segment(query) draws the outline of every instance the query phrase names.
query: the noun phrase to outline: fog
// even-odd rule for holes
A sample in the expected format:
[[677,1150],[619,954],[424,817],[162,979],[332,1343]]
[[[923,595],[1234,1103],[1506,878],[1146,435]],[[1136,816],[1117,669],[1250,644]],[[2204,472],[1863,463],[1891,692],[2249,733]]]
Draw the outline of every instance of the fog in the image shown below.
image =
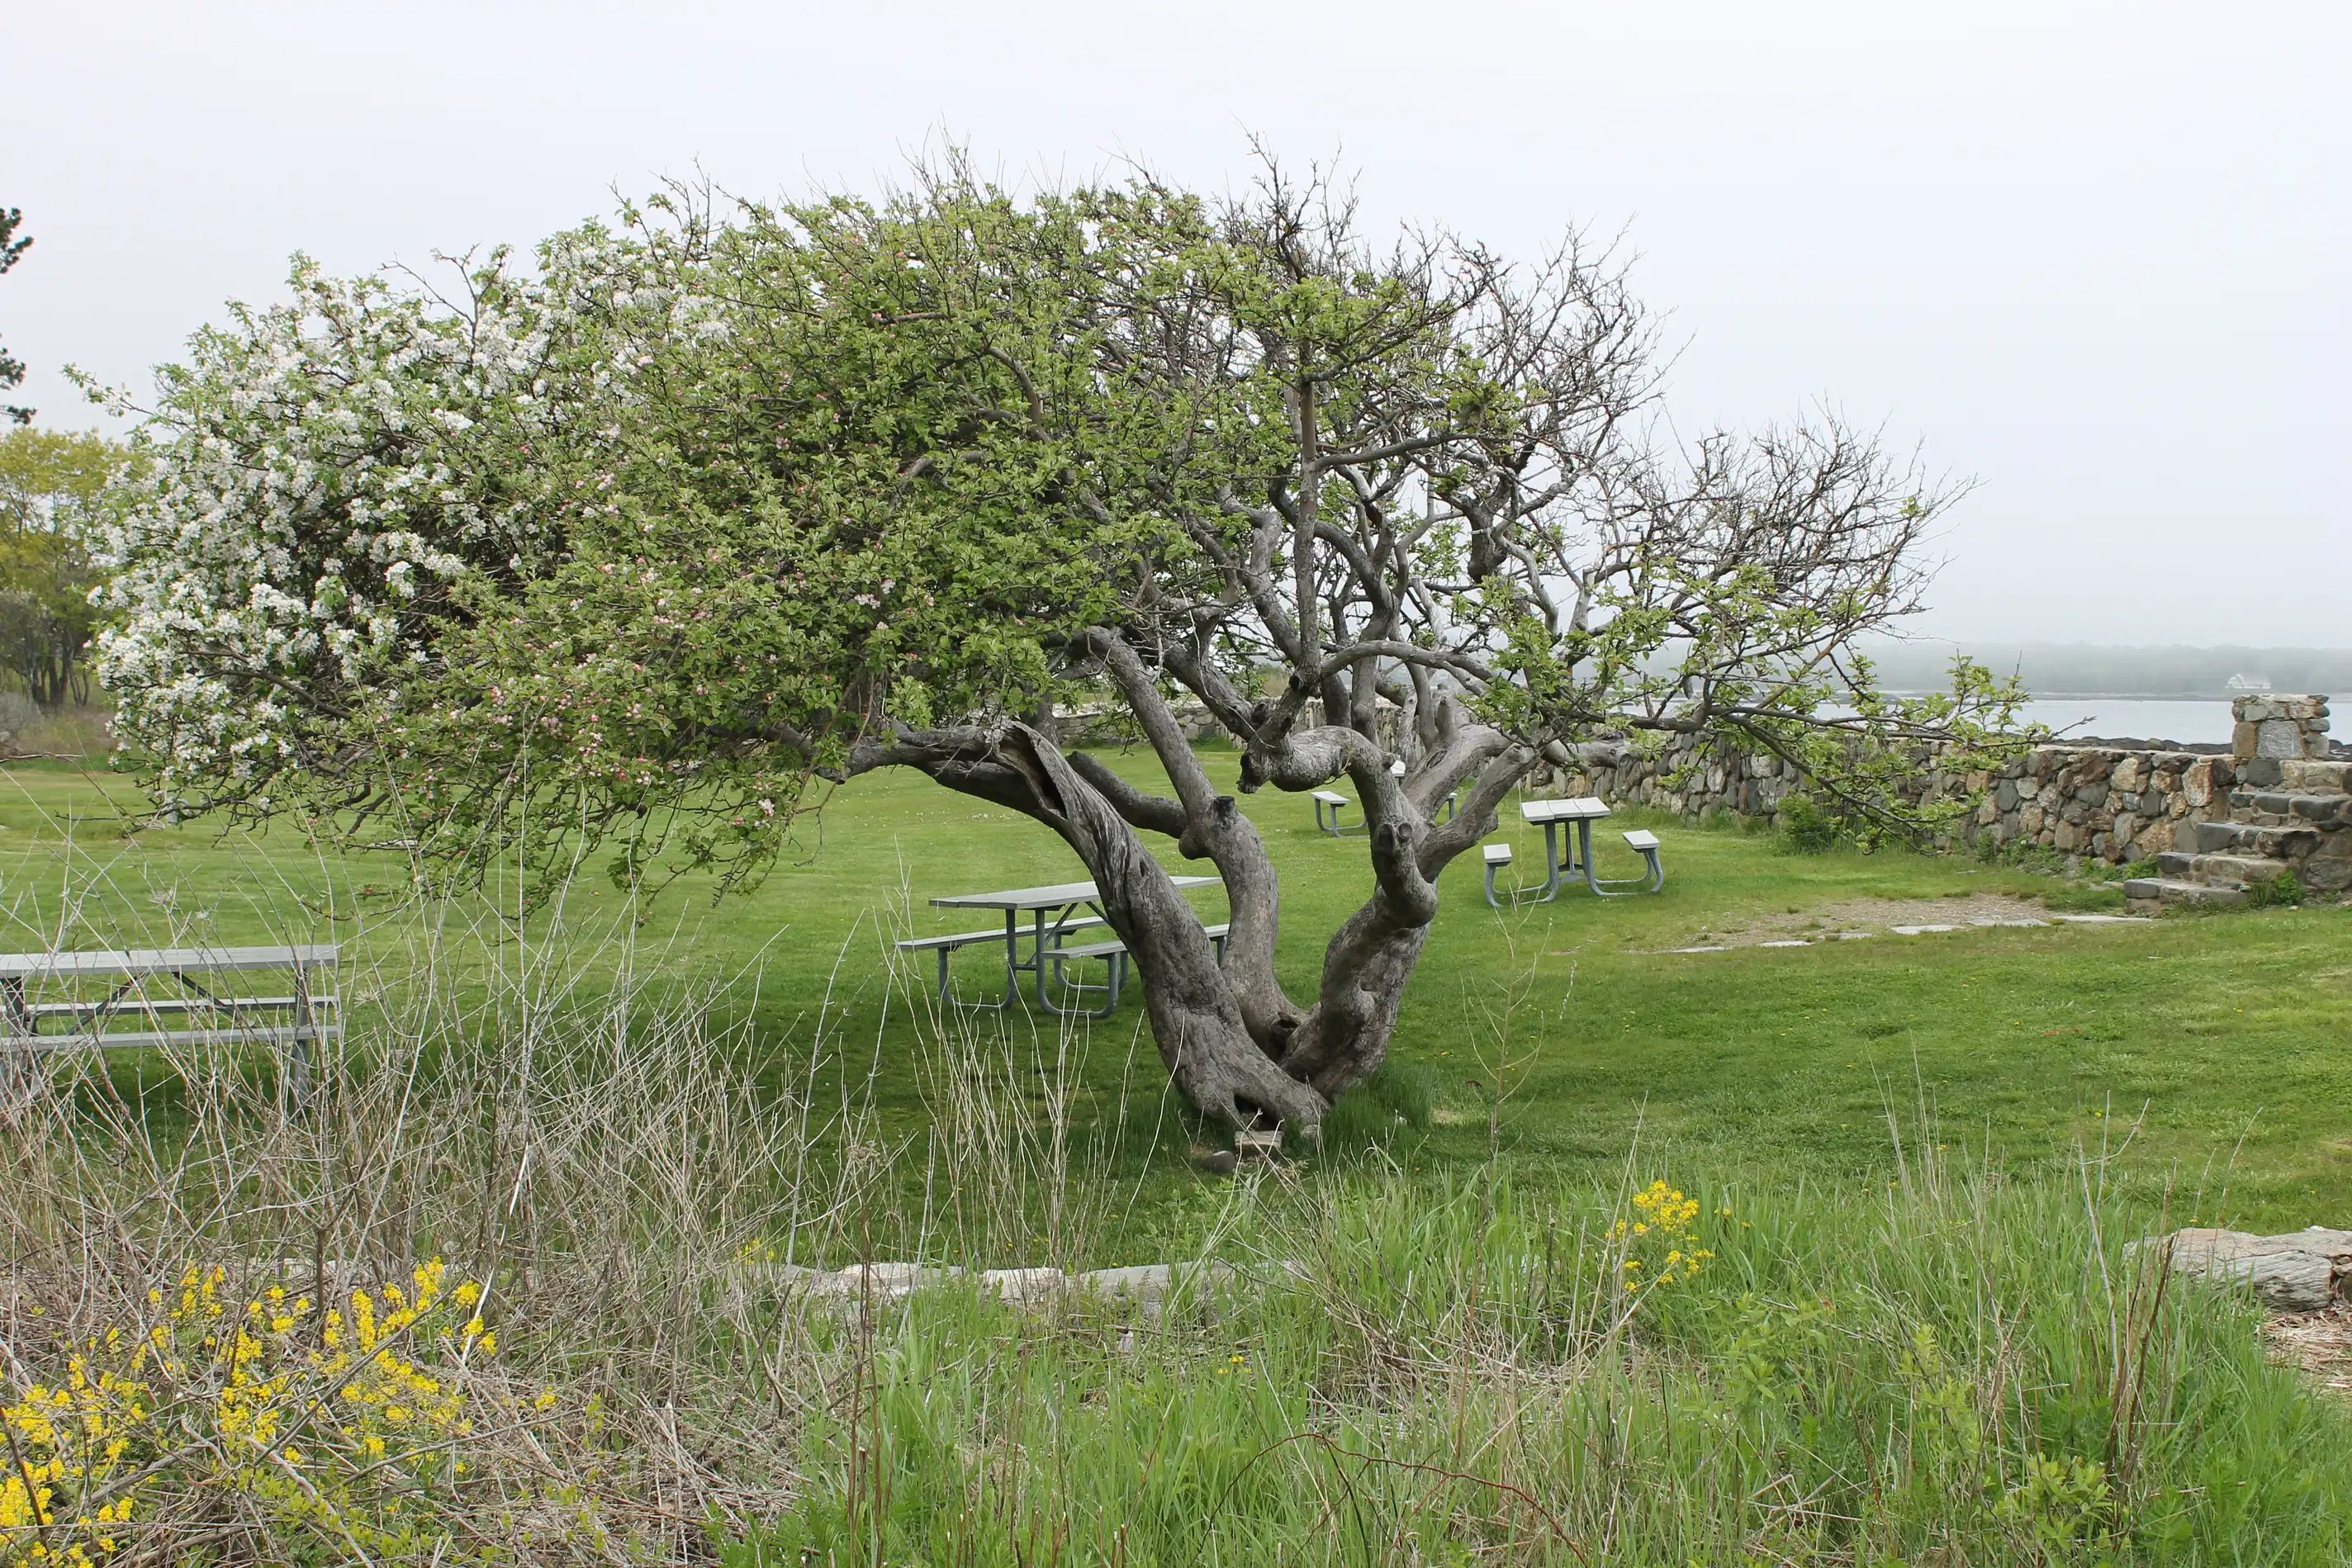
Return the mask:
[[1326,159],[1356,172],[1369,214],[1442,225],[1532,255],[1573,224],[1622,240],[1679,355],[1671,402],[1681,432],[1837,410],[1974,487],[1937,541],[1947,560],[1921,629],[1947,636],[2110,643],[2352,644],[2344,619],[2352,556],[2339,468],[2352,422],[2345,375],[2347,124],[2339,99],[2352,16],[2343,6],[1704,5],[12,5],[0,25],[11,101],[0,136],[0,204],[23,207],[35,246],[0,286],[0,340],[34,368],[23,395],[51,426],[101,424],[58,373],[67,361],[134,390],[228,298],[272,299],[298,247],[344,272],[546,234],[666,177],[697,172],[750,195],[880,184],[929,141],[961,139],[1009,181],[1076,178],[1130,159],[1213,190],[1247,182],[1253,133],[1293,161]]

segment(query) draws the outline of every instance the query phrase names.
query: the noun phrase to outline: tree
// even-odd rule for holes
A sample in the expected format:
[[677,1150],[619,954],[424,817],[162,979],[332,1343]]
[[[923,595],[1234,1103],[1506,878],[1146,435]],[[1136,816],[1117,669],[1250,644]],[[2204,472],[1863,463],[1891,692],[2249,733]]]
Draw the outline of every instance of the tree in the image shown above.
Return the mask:
[[[0,207],[0,275],[9,271],[33,242],[31,236],[15,237],[22,218],[20,209]],[[27,368],[4,348],[0,348],[0,392],[10,391],[23,382]],[[36,411],[28,407],[8,404],[0,406],[0,412],[18,425],[28,424]]]
[[0,665],[18,677],[34,701],[47,706],[89,700],[89,673],[83,656],[100,621],[89,597],[99,580],[88,549],[102,498],[126,460],[122,448],[99,435],[19,428],[0,436]]
[[[1801,761],[1841,811],[1873,832],[1932,827],[1900,786],[1933,746],[1986,741],[2014,695],[1964,667],[1949,697],[1892,701],[1851,645],[1918,607],[1921,538],[1947,497],[1839,423],[1655,444],[1654,337],[1619,268],[1572,241],[1532,268],[1440,234],[1375,250],[1332,189],[1270,173],[1250,198],[1217,204],[1148,180],[1015,201],[949,163],[890,199],[731,210],[680,191],[548,243],[532,277],[491,256],[454,298],[383,278],[340,284],[298,265],[295,304],[199,338],[146,429],[152,469],[109,548],[125,625],[104,637],[105,676],[163,810],[301,811],[362,836],[385,818],[453,878],[518,854],[545,884],[599,855],[632,887],[700,867],[730,886],[767,867],[834,782],[898,766],[1046,822],[1085,862],[1139,970],[1159,1049],[1192,1103],[1225,1122],[1311,1121],[1381,1061],[1449,862],[1494,830],[1497,807],[1535,766],[1684,730],[1723,735]],[[1292,998],[1273,968],[1280,891],[1265,846],[1195,758],[1175,711],[1196,701],[1241,747],[1243,790],[1351,782],[1365,809],[1373,891],[1329,941],[1315,998]],[[1087,681],[1115,689],[1166,768],[1173,794],[1143,792],[1053,735],[1052,706]],[[1218,868],[1233,905],[1222,965],[1146,838]]]

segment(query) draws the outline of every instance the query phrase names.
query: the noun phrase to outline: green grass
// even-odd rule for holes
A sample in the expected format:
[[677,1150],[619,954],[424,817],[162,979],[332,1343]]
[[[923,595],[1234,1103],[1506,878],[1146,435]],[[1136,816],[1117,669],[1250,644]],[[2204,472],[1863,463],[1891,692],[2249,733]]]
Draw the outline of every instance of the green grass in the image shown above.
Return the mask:
[[[424,1499],[464,1539],[500,1542],[530,1499],[554,1503],[548,1560],[724,1561],[740,1568],[847,1563],[1885,1564],[2336,1563],[2352,1548],[2352,1419],[2265,1358],[2246,1299],[2152,1282],[2124,1245],[2192,1217],[2279,1229],[2346,1218],[2347,912],[2322,908],[1675,955],[1706,931],[1868,899],[2112,894],[1948,856],[1786,853],[1773,836],[1655,821],[1670,875],[1659,897],[1561,900],[1505,917],[1484,905],[1475,862],[1456,865],[1388,1068],[1334,1111],[1320,1155],[1234,1182],[1202,1176],[1136,1004],[1083,1031],[919,1028],[928,964],[891,980],[890,936],[984,923],[927,906],[929,895],[1076,878],[1080,868],[1044,829],[905,776],[863,779],[832,802],[806,858],[737,900],[673,891],[638,928],[613,890],[585,883],[517,941],[485,900],[409,906],[396,859],[323,855],[281,828],[257,838],[186,826],[124,839],[104,780],[18,767],[0,794],[0,947],[331,937],[346,943],[355,1041],[347,1089],[309,1117],[280,1117],[235,1072],[181,1081],[152,1056],[110,1064],[131,1115],[95,1086],[0,1163],[0,1208],[61,1319],[98,1300],[134,1324],[146,1285],[198,1259],[449,1259],[494,1286],[504,1371],[548,1400],[526,1445],[503,1426],[476,1438],[477,1485]],[[1150,1319],[1096,1302],[1026,1313],[952,1286],[869,1314],[810,1306],[767,1264],[882,1259],[1078,1267],[1207,1256],[1233,1261],[1251,1283]],[[1285,977],[1304,994],[1328,932],[1367,890],[1362,842],[1321,836],[1296,797],[1250,800],[1285,882]],[[163,1552],[233,1503],[292,1562],[345,1557],[312,1516],[189,1479],[164,1475],[147,1530]],[[1612,1230],[1654,1178],[1699,1200],[1687,1225],[1626,1239]],[[1695,1275],[1628,1295],[1628,1250],[1654,1277],[1675,1242],[1713,1255]],[[1540,839],[1511,817],[1519,868],[1540,862]],[[719,1488],[679,1490],[685,1456]]]
[[1230,1250],[1262,1260],[1227,1296],[1197,1296],[1156,1321],[1098,1306],[1041,1318],[950,1287],[862,1322],[781,1313],[811,1339],[803,1378],[841,1392],[800,1430],[803,1491],[775,1527],[719,1540],[737,1568],[850,1563],[1874,1564],[2336,1563],[2352,1544],[2352,1425],[2264,1358],[2242,1302],[2158,1285],[2097,1223],[2109,1217],[2054,1185],[2011,1187],[1914,1167],[1899,1193],[1769,1193],[1706,1185],[1687,1231],[1711,1260],[1629,1300],[1627,1252],[1660,1263],[1655,1238],[1612,1236],[1612,1218],[1649,1217],[1619,1189],[1568,1182],[1343,1181],[1300,1196],[1244,1189],[1220,1218]]
[[[1768,1183],[1884,1181],[1895,1160],[1887,1113],[1927,1118],[1952,1148],[2020,1174],[2062,1168],[2083,1148],[2110,1151],[2115,1180],[2143,1198],[2170,1190],[2173,1211],[2266,1228],[2342,1222],[2352,1210],[2352,1145],[2337,1114],[2352,1084],[2342,1047],[2352,1015],[2351,912],[2283,908],[2131,926],[2012,929],[1683,956],[1655,952],[1744,917],[1865,898],[2080,892],[2021,871],[1909,852],[1786,854],[1774,836],[1648,820],[1664,837],[1668,883],[1661,896],[1596,900],[1580,889],[1511,916],[1485,906],[1474,856],[1448,870],[1440,917],[1403,1009],[1391,1066],[1332,1117],[1333,1155],[1379,1148],[1410,1168],[1439,1171],[1483,1163],[1491,1150],[1547,1171],[1608,1166],[1634,1137],[1696,1149]],[[870,1096],[889,1137],[919,1140],[930,1115],[908,991],[889,985],[888,937],[988,925],[985,915],[928,908],[929,896],[1076,878],[1083,869],[1043,827],[905,773],[861,779],[831,800],[801,862],[782,867],[754,894],[715,904],[692,882],[665,895],[636,936],[638,970],[725,983],[723,1008],[748,1016],[782,1061],[821,1040],[824,1093]],[[162,941],[177,932],[340,938],[383,957],[374,984],[394,987],[421,917],[368,892],[401,887],[406,872],[394,858],[321,855],[282,827],[257,838],[198,823],[122,839],[115,808],[128,788],[56,767],[16,767],[0,790],[0,899],[17,946]],[[1145,1184],[1139,1214],[1191,1185],[1183,1160],[1195,1130],[1166,1096],[1139,1002],[1077,1035],[1068,1103],[1081,1153]],[[1370,885],[1362,841],[1318,834],[1301,798],[1244,797],[1284,879],[1282,970],[1295,995],[1309,994],[1325,938]],[[592,881],[569,894],[562,924],[476,962],[590,966],[626,924],[625,899]],[[1540,863],[1540,837],[1506,813],[1519,870]],[[1631,853],[1602,834],[1603,872],[1632,874]],[[1157,765],[1144,753],[1109,753],[1114,765],[1148,779]],[[989,984],[982,957],[959,966],[975,991]],[[1053,1056],[1022,1024],[1016,1051]],[[1231,778],[1232,755],[1210,753],[1212,771]]]

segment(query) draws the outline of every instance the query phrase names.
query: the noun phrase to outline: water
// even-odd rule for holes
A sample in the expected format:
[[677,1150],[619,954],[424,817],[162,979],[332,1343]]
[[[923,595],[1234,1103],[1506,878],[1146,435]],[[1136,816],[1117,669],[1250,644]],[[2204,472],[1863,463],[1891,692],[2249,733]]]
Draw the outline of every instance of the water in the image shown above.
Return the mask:
[[2230,743],[2233,718],[2228,700],[2189,701],[2121,697],[2035,699],[2021,706],[2021,719],[2044,725],[2063,735],[2167,740],[2183,745]]

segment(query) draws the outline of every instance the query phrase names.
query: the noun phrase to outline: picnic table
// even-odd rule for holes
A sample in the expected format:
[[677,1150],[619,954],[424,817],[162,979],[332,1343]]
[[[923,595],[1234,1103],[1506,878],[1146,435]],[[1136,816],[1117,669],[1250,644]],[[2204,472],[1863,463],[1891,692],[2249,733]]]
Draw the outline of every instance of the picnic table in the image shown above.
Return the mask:
[[[1657,892],[1664,883],[1659,840],[1644,829],[1623,833],[1627,844],[1643,856],[1647,865],[1644,876],[1630,879],[1603,880],[1598,877],[1591,849],[1592,822],[1611,815],[1611,807],[1596,797],[1524,800],[1519,808],[1524,820],[1545,830],[1546,877],[1537,887],[1498,891],[1495,883],[1498,870],[1511,862],[1507,845],[1487,845],[1485,853],[1487,902],[1497,907],[1549,902],[1558,897],[1562,873],[1581,874],[1593,894],[1615,897],[1627,882],[1648,883],[1647,891]],[[1564,865],[1560,857],[1559,840],[1562,826],[1572,825],[1575,831]]]
[[[1318,829],[1332,836],[1368,831],[1369,823],[1364,821],[1343,825],[1342,813],[1354,803],[1346,796],[1328,789],[1310,790]],[[1430,819],[1433,823],[1450,821],[1456,812],[1458,790],[1448,793],[1433,811]],[[1392,778],[1402,780],[1408,775],[1404,762],[1400,758],[1392,762],[1389,770]]]
[[[1513,904],[1549,903],[1558,896],[1562,873],[1589,872],[1591,859],[1591,838],[1592,822],[1611,814],[1611,807],[1596,797],[1523,800],[1519,810],[1524,820],[1543,829],[1546,852],[1546,876],[1539,887],[1520,890],[1511,894]],[[1559,854],[1559,829],[1566,824],[1575,829],[1564,866]]]
[[[286,1052],[288,1098],[298,1106],[309,1099],[315,1047],[340,1038],[338,998],[319,984],[338,965],[338,947],[331,944],[292,945],[47,952],[0,955],[0,1101],[20,1097],[29,1091],[37,1059],[44,1054],[78,1051],[254,1043],[274,1046]],[[290,975],[291,996],[216,995],[221,977],[273,971]],[[104,998],[33,999],[45,984],[114,981]]]
[[[897,944],[901,950],[931,950],[938,953],[941,999],[950,1005],[994,1010],[1008,1009],[1019,1000],[1021,973],[1033,973],[1036,1003],[1046,1012],[1059,1016],[1107,1017],[1115,1009],[1124,979],[1128,956],[1123,944],[1115,940],[1072,947],[1062,945],[1067,933],[1105,925],[1097,883],[1086,881],[1003,891],[933,897],[934,907],[1002,910],[1003,929],[913,939]],[[948,957],[957,947],[1002,940],[1005,949],[1006,982],[1004,996],[992,1002],[963,1002],[952,993]],[[1104,990],[1108,996],[1101,1008],[1064,1008],[1049,995],[1048,968],[1065,989],[1079,992]],[[1071,983],[1063,971],[1069,963],[1102,957],[1111,968],[1105,987]],[[1170,880],[1180,889],[1222,884],[1220,876],[1178,875]],[[1226,925],[1206,927],[1213,940],[1222,946]],[[1029,956],[1020,956],[1025,935]],[[1030,917],[1027,932],[1022,929],[1024,914]]]

